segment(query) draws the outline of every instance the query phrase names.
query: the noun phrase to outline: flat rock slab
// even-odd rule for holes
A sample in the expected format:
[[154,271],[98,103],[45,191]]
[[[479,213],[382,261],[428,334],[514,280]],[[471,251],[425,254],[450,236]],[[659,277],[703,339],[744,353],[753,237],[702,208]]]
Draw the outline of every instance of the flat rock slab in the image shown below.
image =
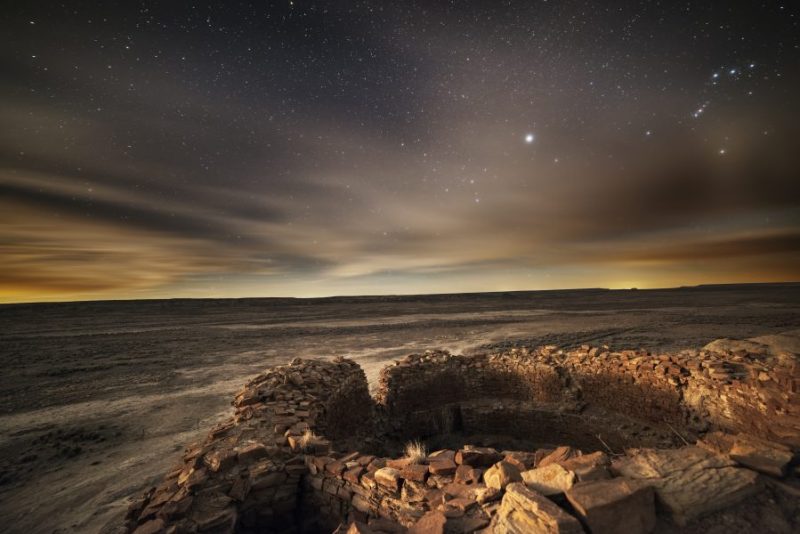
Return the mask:
[[584,531],[579,521],[541,494],[531,490],[521,483],[513,483],[508,485],[504,496],[493,522],[492,531],[496,534],[580,534]]
[[733,461],[698,447],[686,447],[681,449],[668,450],[642,449],[628,451],[628,455],[613,462],[612,469],[615,473],[632,479],[645,480],[652,485],[659,500],[672,515],[676,523],[683,525],[695,518],[733,505],[758,490],[757,473],[748,469],[736,467]]
[[646,480],[633,480],[620,477],[619,478],[578,483],[565,493],[567,498],[592,532],[607,534],[647,534],[655,528],[656,520],[654,490]]
[[730,458],[744,466],[775,477],[781,477],[785,475],[787,467],[792,460],[793,456],[791,449],[787,446],[759,439],[748,435],[741,434],[736,437],[729,453]]
[[522,473],[522,478],[526,486],[546,496],[556,495],[565,492],[572,487],[575,481],[575,474],[555,462],[546,466],[526,471]]

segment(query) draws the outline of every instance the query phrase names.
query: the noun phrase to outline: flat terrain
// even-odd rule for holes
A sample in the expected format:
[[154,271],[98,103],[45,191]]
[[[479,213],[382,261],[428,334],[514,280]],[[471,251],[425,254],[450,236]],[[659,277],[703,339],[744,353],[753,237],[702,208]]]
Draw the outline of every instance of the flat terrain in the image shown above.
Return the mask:
[[109,529],[121,519],[129,497],[143,490],[175,463],[184,445],[201,437],[218,420],[227,416],[232,395],[247,379],[267,366],[302,357],[350,356],[362,364],[372,382],[385,362],[411,352],[437,347],[467,353],[512,345],[606,343],[614,347],[671,350],[701,346],[718,338],[749,338],[800,329],[800,284],[785,284],[628,291],[587,290],[405,297],[370,297],[297,300],[287,299],[133,301],[0,306],[0,521],[7,532],[95,532]]

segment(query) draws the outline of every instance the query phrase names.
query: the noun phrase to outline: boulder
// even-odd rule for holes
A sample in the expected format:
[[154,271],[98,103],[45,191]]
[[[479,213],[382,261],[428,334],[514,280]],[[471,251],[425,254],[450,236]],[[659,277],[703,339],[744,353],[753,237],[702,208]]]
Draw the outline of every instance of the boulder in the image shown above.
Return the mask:
[[512,483],[507,486],[505,494],[492,523],[492,531],[496,534],[579,534],[584,532],[580,522],[544,496],[529,489],[523,483]]
[[487,487],[498,489],[504,489],[508,484],[523,481],[522,477],[518,468],[512,464],[504,461],[499,461],[490,468],[484,473],[484,481]]
[[591,481],[576,484],[566,492],[566,496],[580,517],[593,533],[614,534],[647,534],[655,528],[656,522],[655,502],[653,488],[645,481],[622,478]]
[[557,463],[553,463],[544,467],[541,467],[526,471],[522,473],[522,478],[526,486],[544,495],[549,496],[563,493],[572,487],[575,481],[575,474],[565,469]]
[[646,481],[652,485],[658,499],[671,514],[675,522],[682,526],[693,519],[735,504],[759,490],[758,474],[750,470],[736,467],[733,461],[695,446],[666,450],[646,449],[633,449],[628,451],[628,455],[612,462],[611,470],[616,474],[629,478]]

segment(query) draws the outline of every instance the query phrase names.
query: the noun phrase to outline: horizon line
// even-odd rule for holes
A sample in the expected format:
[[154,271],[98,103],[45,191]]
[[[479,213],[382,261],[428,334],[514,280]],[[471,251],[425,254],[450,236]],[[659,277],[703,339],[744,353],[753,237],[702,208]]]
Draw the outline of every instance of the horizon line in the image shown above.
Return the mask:
[[417,297],[429,297],[463,295],[485,295],[571,291],[658,291],[705,288],[725,287],[798,285],[800,281],[783,281],[779,282],[730,282],[643,288],[569,287],[554,289],[529,289],[517,290],[422,293],[351,294],[340,294],[317,296],[263,296],[241,297],[168,297],[69,300],[0,302],[0,306],[71,304],[84,303],[146,302],[165,301],[220,300],[305,300],[303,301],[334,299]]

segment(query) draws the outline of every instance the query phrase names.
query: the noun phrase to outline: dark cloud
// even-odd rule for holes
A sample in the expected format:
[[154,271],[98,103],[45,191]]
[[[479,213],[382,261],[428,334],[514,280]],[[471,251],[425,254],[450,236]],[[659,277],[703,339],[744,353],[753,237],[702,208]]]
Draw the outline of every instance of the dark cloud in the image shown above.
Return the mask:
[[794,6],[667,5],[504,2],[480,3],[380,2],[264,5],[129,3],[95,6],[29,2],[8,8],[2,27],[8,43],[0,52],[0,209],[0,251],[4,255],[0,300],[200,295],[213,285],[215,296],[452,291],[636,284],[642,286],[797,278],[786,262],[797,258],[800,209],[798,93],[798,47]]

